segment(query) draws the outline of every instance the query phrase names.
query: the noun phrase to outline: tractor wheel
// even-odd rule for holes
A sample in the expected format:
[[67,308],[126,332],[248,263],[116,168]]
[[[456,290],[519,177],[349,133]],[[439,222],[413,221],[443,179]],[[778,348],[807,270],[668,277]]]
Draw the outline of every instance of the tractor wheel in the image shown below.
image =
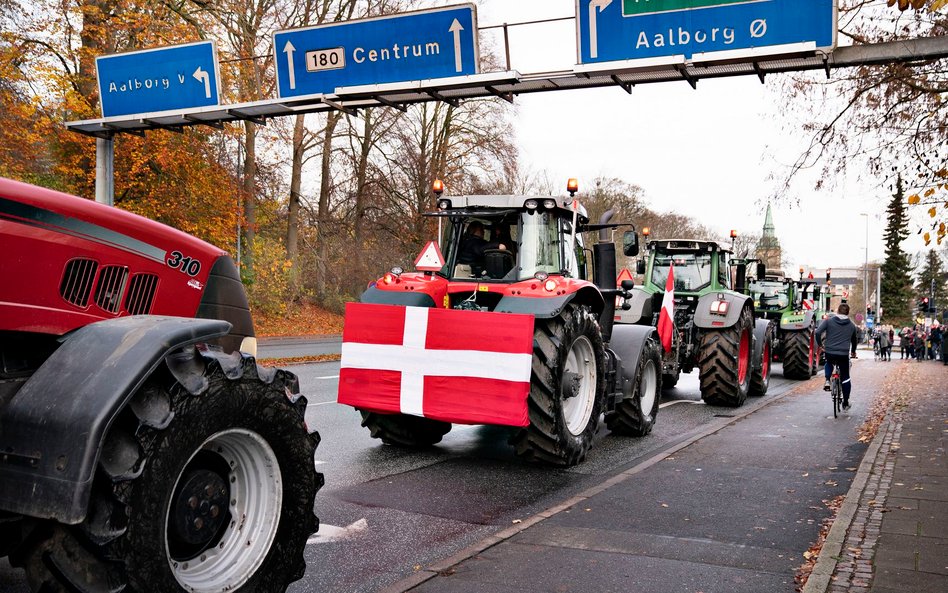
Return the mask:
[[751,382],[749,394],[752,396],[762,396],[766,394],[768,390],[771,373],[771,345],[773,341],[773,326],[769,326],[765,333],[761,351],[761,355],[760,368],[755,370],[751,374]]
[[750,386],[753,333],[753,317],[750,309],[745,308],[741,313],[737,323],[729,328],[718,330],[707,330],[702,333],[699,351],[699,374],[702,399],[710,405],[738,407],[744,403],[748,395]]
[[632,386],[632,398],[618,401],[615,411],[605,414],[605,422],[611,432],[619,435],[640,437],[650,433],[654,425],[659,408],[663,377],[660,372],[662,365],[660,352],[661,347],[655,339],[651,338],[644,343],[639,363],[633,378],[636,382]]
[[587,307],[568,306],[559,317],[536,321],[530,393],[528,403],[530,425],[516,432],[511,438],[517,455],[526,459],[562,466],[572,466],[582,461],[590,447],[598,426],[603,404],[604,384],[604,347],[597,319]]
[[10,561],[24,567],[33,592],[211,593],[220,591],[282,593],[292,581],[302,578],[305,568],[303,553],[308,537],[319,525],[313,512],[314,496],[323,483],[322,475],[315,471],[313,456],[319,437],[308,433],[304,420],[307,400],[299,395],[297,378],[289,373],[258,367],[252,358],[208,352],[191,347],[168,363],[172,374],[159,370],[134,396],[112,425],[101,450],[87,518],[78,526],[39,522]]
[[381,439],[385,444],[404,447],[424,447],[433,445],[441,441],[444,435],[450,431],[452,427],[450,423],[420,417],[398,414],[381,414],[359,410],[363,418],[362,426],[367,427],[372,437]]
[[814,346],[814,336],[811,328],[801,331],[786,333],[783,340],[784,349],[783,362],[783,374],[786,379],[807,380],[812,376],[817,359]]

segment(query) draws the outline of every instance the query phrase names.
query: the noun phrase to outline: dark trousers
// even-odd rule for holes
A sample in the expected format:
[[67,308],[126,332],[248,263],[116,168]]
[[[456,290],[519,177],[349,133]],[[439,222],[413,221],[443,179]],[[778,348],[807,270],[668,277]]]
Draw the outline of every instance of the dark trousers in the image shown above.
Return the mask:
[[827,354],[825,356],[826,360],[825,371],[825,376],[828,381],[831,377],[832,371],[834,365],[838,365],[843,394],[843,399],[844,403],[848,403],[851,390],[850,365],[850,360],[848,355]]

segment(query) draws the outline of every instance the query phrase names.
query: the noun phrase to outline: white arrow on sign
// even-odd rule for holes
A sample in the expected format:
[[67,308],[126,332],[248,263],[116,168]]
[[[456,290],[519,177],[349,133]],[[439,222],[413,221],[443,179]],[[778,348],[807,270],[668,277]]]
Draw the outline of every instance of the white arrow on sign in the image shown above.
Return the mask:
[[204,82],[203,83],[205,87],[206,98],[210,99],[212,95],[211,94],[210,78],[208,72],[205,71],[199,66],[193,74],[193,77],[200,82]]
[[289,82],[289,89],[296,89],[295,72],[293,58],[293,54],[296,49],[294,45],[288,40],[284,47],[283,51],[287,54]]
[[458,20],[456,18],[449,29],[454,35],[454,41],[456,64],[456,72],[460,73],[463,69],[462,58],[461,38],[460,34],[464,29]]
[[598,43],[597,16],[596,8],[600,14],[611,4],[613,0],[591,0],[589,6],[590,51],[590,58],[598,58]]

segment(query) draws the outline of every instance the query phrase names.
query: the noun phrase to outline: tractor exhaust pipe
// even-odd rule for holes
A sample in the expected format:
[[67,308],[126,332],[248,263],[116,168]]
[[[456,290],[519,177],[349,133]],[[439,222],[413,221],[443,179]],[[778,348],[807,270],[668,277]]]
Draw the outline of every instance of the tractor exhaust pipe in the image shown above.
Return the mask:
[[[599,229],[599,242],[594,245],[595,262],[594,275],[594,282],[604,293],[605,305],[599,320],[603,340],[608,343],[611,339],[615,316],[615,292],[617,288],[616,279],[616,271],[617,261],[615,245],[612,241],[612,229]],[[599,223],[604,225],[609,223],[615,213],[615,209],[611,209],[602,215]]]

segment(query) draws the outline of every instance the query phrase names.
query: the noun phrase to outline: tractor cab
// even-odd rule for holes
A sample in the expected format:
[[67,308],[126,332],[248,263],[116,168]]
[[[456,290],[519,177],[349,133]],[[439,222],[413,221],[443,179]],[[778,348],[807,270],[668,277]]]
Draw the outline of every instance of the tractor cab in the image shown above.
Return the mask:
[[680,293],[698,293],[712,287],[727,289],[731,289],[731,279],[729,269],[730,251],[713,241],[689,240],[659,240],[649,242],[650,255],[646,281],[654,288],[663,291],[671,268],[674,267],[674,288],[676,295]]
[[535,278],[539,275],[557,275],[584,281],[588,276],[586,255],[582,234],[573,230],[581,231],[580,226],[587,222],[586,209],[577,204],[575,213],[570,203],[547,197],[501,196],[460,196],[438,200],[439,211],[426,214],[439,219],[441,246],[446,264],[439,273],[451,281],[510,284]]

